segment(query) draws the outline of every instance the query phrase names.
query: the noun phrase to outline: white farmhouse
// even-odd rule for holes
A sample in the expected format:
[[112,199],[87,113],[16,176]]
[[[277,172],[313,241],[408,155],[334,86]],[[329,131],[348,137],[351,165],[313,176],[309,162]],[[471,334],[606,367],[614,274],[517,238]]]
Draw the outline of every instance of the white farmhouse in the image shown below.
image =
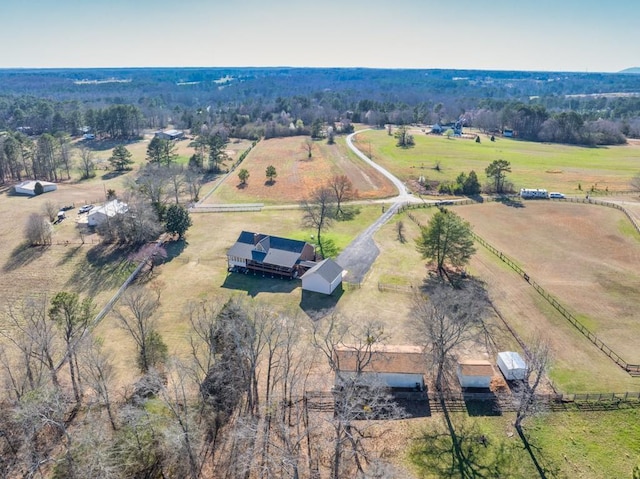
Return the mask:
[[20,183],[14,186],[14,190],[16,194],[22,194],[32,196],[36,195],[35,189],[38,182],[43,187],[43,193],[53,191],[57,189],[57,185],[55,183],[44,181],[28,180]]
[[516,352],[507,351],[505,352],[499,352],[497,358],[497,364],[504,376],[506,380],[523,380],[526,375],[527,367],[525,362],[521,356]]
[[109,218],[111,218],[119,214],[125,214],[128,210],[128,205],[116,199],[108,202],[101,206],[93,208],[88,215],[87,224],[90,226],[97,226],[101,224]]
[[337,367],[335,382],[338,388],[341,382],[349,379],[359,374],[363,377],[370,377],[372,381],[390,388],[401,389],[424,390],[424,376],[426,372],[427,359],[421,347],[409,345],[374,345],[368,350],[351,345],[342,345],[335,347],[334,356]]
[[302,284],[302,289],[308,291],[316,292],[329,295],[341,284],[343,276],[345,272],[341,266],[331,259],[325,259],[306,271],[301,278]]

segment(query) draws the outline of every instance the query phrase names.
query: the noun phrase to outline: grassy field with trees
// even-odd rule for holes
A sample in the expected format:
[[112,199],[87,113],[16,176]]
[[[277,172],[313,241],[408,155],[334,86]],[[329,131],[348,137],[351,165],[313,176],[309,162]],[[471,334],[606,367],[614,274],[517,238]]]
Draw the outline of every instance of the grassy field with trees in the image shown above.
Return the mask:
[[[99,341],[78,349],[77,365],[62,359],[87,321],[81,314],[64,336],[56,336],[56,358],[66,365],[51,396],[25,401],[29,396],[15,398],[19,415],[4,419],[7,425],[34,407],[52,407],[48,422],[77,441],[64,444],[63,460],[44,471],[61,477],[96,471],[81,453],[94,441],[96,458],[117,458],[115,477],[160,470],[169,475],[196,477],[206,458],[212,469],[242,475],[246,464],[294,464],[260,452],[250,458],[236,454],[240,450],[274,450],[308,464],[299,438],[314,436],[312,455],[325,469],[353,473],[365,451],[376,451],[391,466],[414,471],[415,477],[458,477],[472,472],[524,478],[537,474],[531,458],[512,428],[512,413],[474,417],[453,412],[450,426],[437,411],[428,417],[378,422],[384,436],[351,449],[340,441],[353,418],[316,414],[307,423],[295,408],[288,411],[301,429],[282,428],[281,417],[278,401],[299,390],[302,376],[311,391],[331,386],[332,366],[314,344],[331,320],[342,321],[341,337],[392,343],[420,344],[412,322],[412,300],[430,271],[416,246],[421,225],[427,225],[438,209],[425,207],[401,212],[375,234],[380,254],[360,288],[346,288],[327,298],[306,299],[297,282],[227,273],[226,253],[243,229],[310,241],[317,235],[313,227],[305,226],[301,209],[270,208],[259,212],[191,214],[187,222],[169,189],[165,201],[177,239],[166,245],[166,251],[92,333]],[[619,211],[598,206],[557,202],[528,202],[518,208],[496,202],[449,208],[468,223],[473,231],[507,254],[632,363],[639,358],[628,338],[635,329],[636,295],[639,239]],[[33,213],[41,214],[48,201],[75,205],[103,197],[110,188],[123,193],[145,163],[146,142],[128,145],[134,162],[131,172],[60,184],[57,191],[32,198],[13,196],[5,188],[0,199],[0,212],[7,221],[0,227],[3,298],[17,304],[32,291],[44,292],[49,300],[66,289],[79,294],[78,301],[89,298],[99,310],[134,269],[136,248],[99,244],[97,234],[78,235],[75,210],[61,223],[54,225],[51,246],[26,247],[16,229]],[[488,355],[518,346],[504,322],[525,342],[542,331],[550,341],[550,376],[558,390],[567,392],[638,391],[640,383],[621,370],[562,318],[521,278],[480,245],[464,268],[485,289],[492,306],[483,323],[492,338],[459,346],[458,355]],[[241,165],[249,172],[246,187],[237,189],[237,174],[232,174],[206,202],[296,203],[327,181],[328,172],[348,175],[365,199],[394,194],[387,184],[347,153],[340,137],[331,146],[318,141],[310,159],[297,137],[259,142]],[[558,411],[527,419],[523,427],[542,468],[553,478],[575,474],[594,479],[608,472],[625,476],[637,462],[637,430],[622,431],[625,421],[637,421],[637,408],[611,411]],[[412,176],[420,150],[424,153],[439,140],[445,145],[483,147],[488,143],[415,135],[416,146],[398,149],[385,131],[365,132],[359,146],[367,153],[369,137],[374,160],[387,161],[392,172]],[[347,205],[342,217],[322,233],[334,257],[381,214],[379,203]],[[561,176],[520,158],[537,155],[534,144],[501,139],[509,148],[512,172],[506,174],[509,182],[527,164],[536,178]],[[424,169],[455,180],[460,171],[484,171],[496,152],[469,160],[463,147],[437,170]],[[77,412],[83,420],[66,430],[63,411],[53,408],[67,384],[73,384]],[[622,185],[633,160],[616,153],[604,173],[608,185]],[[578,147],[559,147],[558,154],[573,157],[576,178],[587,178],[607,162],[599,156],[578,169]],[[91,360],[109,357],[111,399],[105,399],[97,377],[105,364]],[[392,455],[385,445],[385,434],[395,434],[404,442]],[[139,430],[149,455],[137,458],[133,438]],[[223,446],[207,453],[205,437],[220,433]],[[455,429],[463,455],[452,456],[451,427]],[[597,439],[602,437],[620,453],[607,456]],[[570,193],[567,182],[540,186]],[[166,383],[153,378],[153,365],[164,371]],[[274,367],[274,383],[263,382],[269,364]],[[80,374],[88,395],[81,395],[74,375]],[[255,342],[238,344],[234,330]],[[302,370],[286,371],[287,356]],[[45,432],[35,423],[29,440]],[[636,151],[634,146],[623,146],[606,151]],[[28,444],[11,435],[9,446]],[[274,166],[278,176],[267,178],[267,166]],[[339,451],[343,461],[337,465],[331,451]],[[37,449],[35,459],[54,453]],[[165,428],[173,433],[162,437],[154,432]],[[5,354],[4,366],[19,359]],[[204,196],[215,183],[207,182],[201,192]],[[90,425],[109,425],[113,428],[100,431]],[[175,198],[184,203],[189,195],[185,192]],[[549,144],[539,154],[552,156]],[[140,471],[121,469],[139,463]],[[148,390],[154,399],[141,400]],[[107,449],[112,439],[119,449]],[[314,166],[303,174],[306,161]],[[229,421],[236,413],[243,421]],[[261,189],[250,189],[257,179]],[[263,396],[269,390],[274,402]]]
[[517,192],[522,188],[543,188],[549,191],[558,191],[573,195],[583,195],[594,187],[598,192],[631,190],[630,182],[640,162],[640,146],[636,144],[592,148],[567,145],[537,143],[499,137],[492,143],[488,135],[480,134],[481,144],[470,138],[448,137],[441,135],[428,135],[419,130],[414,130],[415,145],[409,148],[398,148],[394,136],[389,136],[386,130],[369,130],[356,136],[356,143],[359,149],[366,153],[371,152],[375,160],[404,181],[417,180],[420,175],[437,182],[454,181],[461,172],[475,171],[482,185],[489,183],[484,170],[493,160],[502,159],[511,163],[512,172],[507,174],[507,180]]

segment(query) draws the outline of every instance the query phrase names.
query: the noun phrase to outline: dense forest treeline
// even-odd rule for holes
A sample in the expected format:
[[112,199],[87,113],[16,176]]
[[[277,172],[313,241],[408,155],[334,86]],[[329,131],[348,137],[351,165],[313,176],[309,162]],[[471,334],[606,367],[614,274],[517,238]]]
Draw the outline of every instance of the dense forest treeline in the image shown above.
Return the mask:
[[455,122],[490,133],[511,129],[520,139],[586,145],[620,144],[630,137],[640,137],[640,75],[626,74],[495,71],[264,68],[201,68],[159,69],[142,69],[30,70],[0,70],[0,133],[0,176],[4,179],[18,179],[30,169],[16,167],[28,157],[35,158],[37,151],[27,148],[41,135],[50,134],[64,144],[66,138],[89,132],[98,138],[123,139],[138,138],[143,129],[159,129],[170,125],[198,135],[205,129],[223,130],[226,136],[252,139],[297,135],[318,136],[319,132],[349,130],[352,122],[377,126],[388,124],[447,124]]

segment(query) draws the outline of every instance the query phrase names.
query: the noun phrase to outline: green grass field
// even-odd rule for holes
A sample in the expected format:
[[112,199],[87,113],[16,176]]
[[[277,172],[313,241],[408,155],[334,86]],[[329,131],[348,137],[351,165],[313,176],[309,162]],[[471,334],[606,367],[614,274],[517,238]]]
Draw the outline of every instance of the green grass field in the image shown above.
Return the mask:
[[[501,138],[492,143],[484,134],[479,144],[470,139],[455,138],[449,139],[444,136],[426,135],[420,132],[414,132],[415,146],[407,149],[397,148],[395,138],[387,134],[386,130],[369,130],[356,135],[356,143],[362,151],[368,152],[370,147],[374,159],[403,180],[416,179],[423,174],[428,180],[453,181],[459,173],[474,170],[482,184],[488,182],[484,170],[493,160],[504,159],[511,163],[512,172],[506,175],[517,191],[522,187],[533,188],[544,188],[550,191],[560,191],[566,194],[582,194],[593,186],[598,190],[622,191],[630,189],[629,182],[640,167],[640,146],[629,145],[593,148],[565,145],[537,143]],[[434,169],[436,162],[440,163],[440,172]]]
[[[547,478],[570,478],[577,477],[585,479],[616,478],[630,478],[635,465],[640,464],[640,409],[617,409],[608,411],[573,411],[546,413],[525,423],[525,433],[536,461],[540,464]],[[435,418],[423,421],[424,425],[414,437],[407,455],[407,462],[412,465],[419,478],[498,477],[521,479],[539,477],[532,458],[523,446],[522,442],[512,426],[514,418],[512,413],[498,416],[484,416],[470,417],[465,414],[456,413],[451,415],[452,423],[461,444],[463,461],[455,461],[450,435],[444,422]],[[485,442],[478,441],[484,435]],[[468,475],[462,477],[462,471]]]

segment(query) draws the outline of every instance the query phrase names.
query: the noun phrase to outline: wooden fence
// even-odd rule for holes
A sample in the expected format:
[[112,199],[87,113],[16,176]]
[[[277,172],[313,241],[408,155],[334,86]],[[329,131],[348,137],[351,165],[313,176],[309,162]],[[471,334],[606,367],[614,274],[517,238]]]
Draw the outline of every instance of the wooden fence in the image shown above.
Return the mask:
[[[449,410],[466,411],[470,403],[484,403],[492,409],[503,411],[514,411],[517,407],[517,399],[510,394],[499,394],[480,392],[469,392],[447,393],[441,398],[437,393],[430,394],[426,392],[414,393],[407,398],[400,393],[390,393],[397,400],[410,400],[428,405],[431,411],[442,411],[442,401]],[[579,410],[588,410],[592,408],[601,408],[605,406],[612,406],[616,407],[623,404],[635,407],[640,406],[640,392],[604,392],[600,393],[566,394],[557,393],[551,394],[539,394],[535,395],[535,401],[547,405],[551,411],[564,410],[565,406],[573,404],[577,406]],[[331,391],[308,391],[302,396],[293,401],[292,404],[302,401],[309,410],[320,412],[334,412],[335,392]]]
[[245,204],[230,204],[208,205],[198,205],[188,209],[192,213],[217,213],[240,212],[252,212],[261,211],[265,207],[263,203],[250,203]]
[[546,300],[566,319],[575,327],[590,341],[603,352],[620,367],[632,375],[640,375],[640,364],[630,364],[623,359],[611,348],[581,323],[562,305],[536,282],[516,263],[476,234],[472,233],[474,240],[480,244],[496,256],[521,276]]
[[382,292],[386,291],[395,292],[408,293],[412,293],[417,290],[411,285],[400,285],[390,284],[378,282],[378,290]]

